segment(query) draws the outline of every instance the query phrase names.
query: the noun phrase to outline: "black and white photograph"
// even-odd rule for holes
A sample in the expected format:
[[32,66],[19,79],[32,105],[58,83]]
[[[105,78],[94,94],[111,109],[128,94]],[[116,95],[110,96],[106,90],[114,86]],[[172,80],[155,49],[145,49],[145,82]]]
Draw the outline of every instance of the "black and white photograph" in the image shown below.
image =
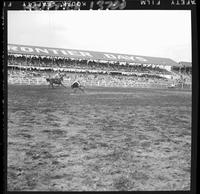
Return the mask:
[[7,191],[153,191],[191,191],[192,140],[192,71],[193,67],[192,54],[192,10],[158,10],[154,9],[112,10],[93,10],[91,3],[89,10],[7,10],[7,81]]

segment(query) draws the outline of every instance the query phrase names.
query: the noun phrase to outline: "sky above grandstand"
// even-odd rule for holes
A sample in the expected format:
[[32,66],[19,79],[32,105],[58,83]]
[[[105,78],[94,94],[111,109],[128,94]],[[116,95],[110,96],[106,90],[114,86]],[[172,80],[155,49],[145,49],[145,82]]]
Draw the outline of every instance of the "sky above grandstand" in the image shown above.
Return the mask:
[[186,61],[191,62],[191,12],[187,10],[124,10],[116,11],[97,10],[95,11],[85,10],[79,11],[8,11],[8,44],[20,44],[24,45],[48,47],[72,49],[97,51],[146,56],[170,58],[177,62],[182,61]]

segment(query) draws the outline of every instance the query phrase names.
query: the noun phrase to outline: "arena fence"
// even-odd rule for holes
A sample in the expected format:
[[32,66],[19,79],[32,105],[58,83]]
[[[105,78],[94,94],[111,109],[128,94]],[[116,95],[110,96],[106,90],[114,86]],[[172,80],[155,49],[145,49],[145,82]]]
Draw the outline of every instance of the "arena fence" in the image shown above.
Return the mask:
[[[164,88],[169,87],[171,83],[161,81],[157,83],[147,82],[139,81],[127,82],[119,80],[120,81],[115,81],[109,80],[111,81],[105,80],[83,80],[85,79],[81,80],[82,85],[86,86],[87,87],[127,87],[146,88],[152,87],[155,88]],[[21,77],[16,77],[8,76],[8,84],[12,84],[29,85],[48,85],[48,84],[45,78],[43,77],[23,78]],[[64,79],[63,84],[66,86],[70,87],[70,86],[73,81],[72,79]],[[190,88],[192,87],[190,86],[189,86]]]

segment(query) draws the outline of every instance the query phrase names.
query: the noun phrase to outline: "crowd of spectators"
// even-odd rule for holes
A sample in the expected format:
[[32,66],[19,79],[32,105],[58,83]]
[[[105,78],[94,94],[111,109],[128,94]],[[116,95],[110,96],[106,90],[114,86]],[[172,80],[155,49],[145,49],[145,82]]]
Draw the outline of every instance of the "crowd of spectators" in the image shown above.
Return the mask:
[[[15,55],[8,55],[8,81],[19,83],[26,82],[31,80],[37,84],[46,84],[46,77],[52,77],[58,72],[63,71],[65,74],[64,81],[66,85],[70,85],[74,80],[79,79],[82,84],[88,86],[109,86],[113,87],[117,86],[130,87],[138,85],[148,86],[154,84],[164,84],[162,85],[170,84],[175,81],[172,79],[167,79],[164,75],[170,75],[170,72],[164,69],[158,68],[160,67],[139,64],[129,65],[131,64],[115,62],[111,63],[96,61],[79,60],[58,58],[46,57],[33,56]],[[187,78],[187,83],[191,83],[191,78],[189,81]]]
[[[135,74],[134,76],[125,76],[121,74],[117,74],[113,75],[109,74],[97,74],[83,73],[67,72],[69,73],[65,73],[64,80],[64,82],[63,82],[66,86],[70,86],[75,80],[79,80],[83,85],[88,86],[96,86],[117,87],[127,87],[144,86],[148,87],[148,85],[157,84],[167,84],[168,80],[164,78],[157,76],[153,76],[146,74],[139,76]],[[46,71],[42,71],[25,69],[13,68],[9,68],[8,71],[8,82],[11,83],[20,83],[41,84],[47,84],[46,79],[48,77],[54,77],[57,72],[52,71],[50,70]]]
[[73,59],[49,57],[37,56],[13,55],[9,55],[8,58],[8,66],[30,67],[57,68],[72,69],[89,71],[92,70],[110,72],[114,71],[115,72],[122,72],[145,73],[170,75],[170,72],[155,65],[151,66],[152,65],[134,63],[128,64],[129,63],[111,62],[92,61],[90,60],[77,60]]
[[178,75],[179,75],[179,79],[180,81],[184,80],[182,81],[188,85],[191,85],[192,81],[192,69],[191,67],[187,67],[181,66],[183,67],[175,67],[171,70],[174,72]]

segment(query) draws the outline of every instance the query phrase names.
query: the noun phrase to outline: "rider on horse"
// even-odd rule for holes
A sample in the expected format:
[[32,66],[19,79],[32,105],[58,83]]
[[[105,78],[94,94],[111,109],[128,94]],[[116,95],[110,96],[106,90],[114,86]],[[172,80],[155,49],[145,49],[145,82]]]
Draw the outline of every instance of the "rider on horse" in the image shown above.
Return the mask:
[[47,80],[45,81],[49,82],[49,87],[52,87],[52,89],[54,84],[57,85],[63,85],[61,86],[65,87],[62,82],[63,81],[64,73],[62,76],[59,72],[55,77],[51,78],[50,77],[45,79]]

